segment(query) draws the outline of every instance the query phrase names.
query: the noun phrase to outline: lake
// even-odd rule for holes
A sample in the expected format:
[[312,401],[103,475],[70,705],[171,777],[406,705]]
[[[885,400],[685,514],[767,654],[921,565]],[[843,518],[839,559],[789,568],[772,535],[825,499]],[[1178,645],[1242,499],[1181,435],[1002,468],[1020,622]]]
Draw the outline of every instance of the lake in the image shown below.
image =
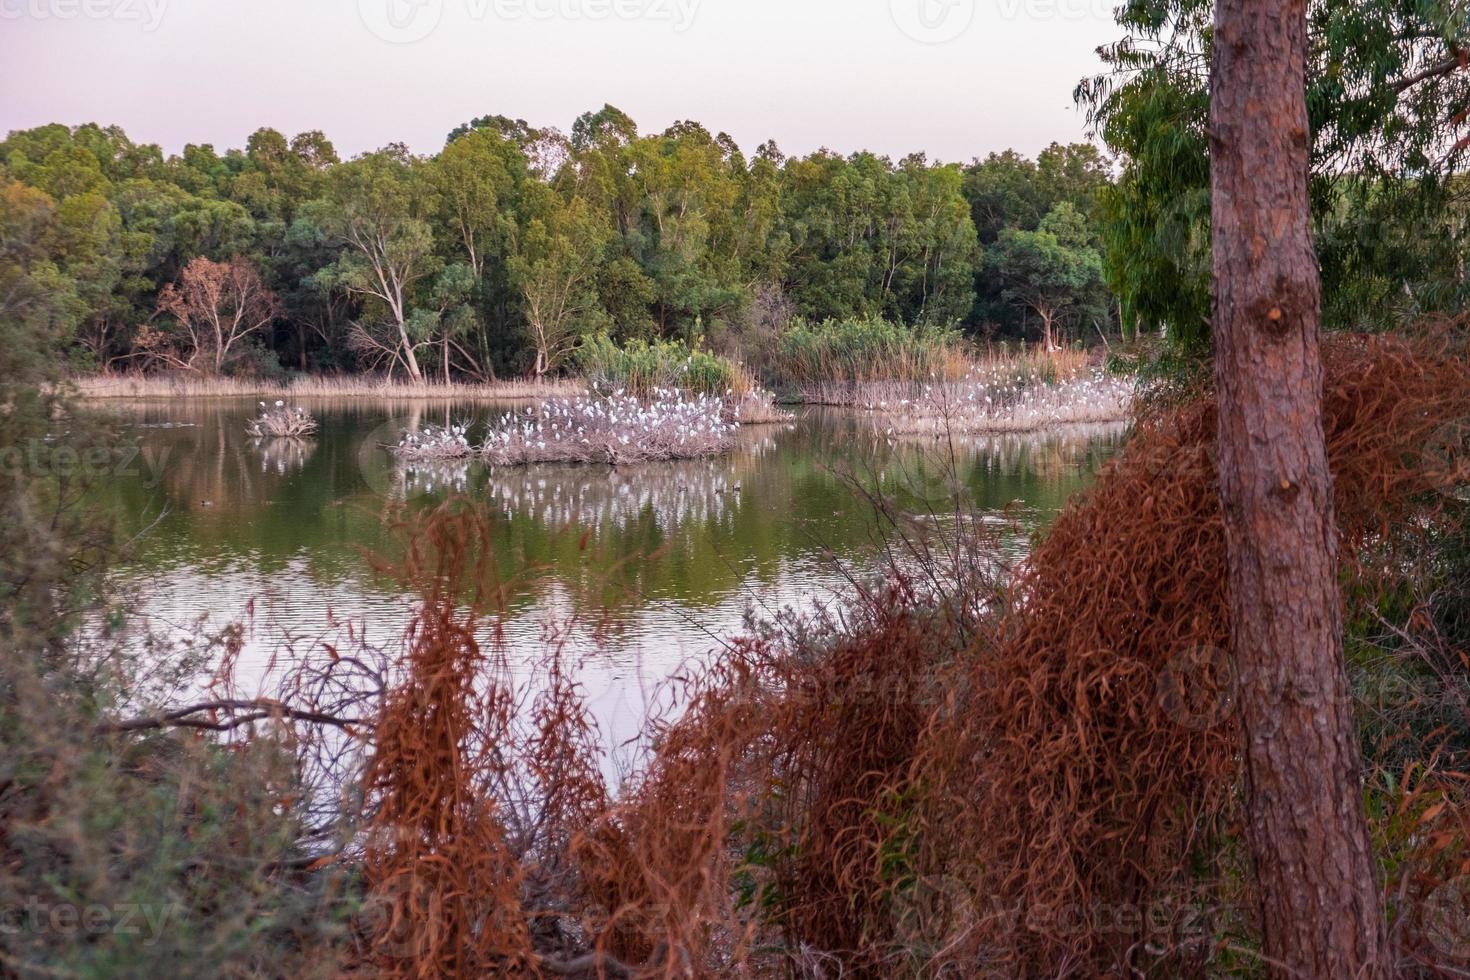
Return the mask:
[[175,630],[203,618],[214,628],[239,619],[249,623],[241,665],[258,670],[288,636],[319,636],[332,620],[353,620],[378,642],[396,639],[411,615],[412,600],[374,571],[367,555],[396,552],[391,516],[399,506],[426,507],[459,492],[493,505],[497,564],[510,585],[504,629],[513,664],[543,643],[546,628],[570,623],[570,644],[584,659],[581,677],[610,745],[635,735],[658,680],[718,647],[718,639],[740,629],[746,615],[831,601],[848,587],[843,569],[861,574],[872,568],[884,534],[861,487],[897,500],[906,511],[943,520],[951,487],[958,487],[972,508],[995,516],[1011,556],[1024,554],[1029,534],[1046,523],[1120,444],[1123,425],[1033,434],[889,442],[858,414],[799,408],[790,424],[745,427],[736,451],[722,458],[619,467],[550,465],[496,470],[476,464],[401,466],[382,447],[408,425],[487,418],[505,408],[430,403],[302,402],[322,423],[309,442],[256,442],[244,434],[255,400],[181,400],[110,405],[142,452],[99,490],[136,541],[130,561],[115,574],[141,597],[141,614],[160,631]]

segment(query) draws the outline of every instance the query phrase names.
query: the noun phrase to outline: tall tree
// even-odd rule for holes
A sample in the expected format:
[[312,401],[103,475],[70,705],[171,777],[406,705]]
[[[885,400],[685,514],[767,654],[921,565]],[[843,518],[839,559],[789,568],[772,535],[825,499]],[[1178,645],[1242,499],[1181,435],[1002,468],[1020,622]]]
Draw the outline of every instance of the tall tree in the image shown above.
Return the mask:
[[[1458,257],[1464,250],[1464,189],[1453,180],[1470,152],[1470,58],[1470,18],[1463,3],[1409,0],[1308,0],[1309,71],[1307,100],[1311,143],[1311,189],[1326,314],[1331,325],[1379,328],[1428,311],[1456,311],[1464,304]],[[1117,189],[1104,192],[1101,210],[1108,279],[1124,305],[1125,317],[1167,326],[1172,336],[1203,343],[1209,331],[1208,189],[1207,119],[1209,66],[1216,37],[1210,20],[1214,0],[1131,0],[1116,10],[1127,37],[1100,52],[1112,71],[1083,81],[1075,93],[1109,147],[1123,159]]]
[[1056,350],[1056,329],[1072,320],[1091,318],[1101,321],[1107,316],[1100,255],[1089,245],[1086,222],[1072,204],[1063,202],[1049,212],[1035,232],[1007,227],[986,254],[986,261],[1002,287],[1002,298],[1037,315],[1042,325],[1042,339],[1046,350]]
[[540,188],[535,216],[520,236],[511,264],[513,277],[522,292],[527,335],[534,352],[534,372],[538,378],[557,367],[574,347],[578,336],[606,326],[607,317],[598,304],[594,286],[597,270],[608,248],[610,233],[603,218],[592,210],[585,199],[564,200],[548,188]]
[[256,270],[246,261],[238,257],[221,264],[200,256],[187,265],[176,283],[167,285],[160,295],[158,311],[172,318],[178,326],[177,334],[158,334],[148,329],[137,344],[158,359],[176,367],[218,375],[237,353],[240,342],[270,325],[281,311],[277,297],[265,286]]
[[1212,223],[1221,492],[1229,557],[1230,616],[1245,752],[1249,843],[1257,875],[1267,964],[1280,977],[1386,978],[1386,936],[1361,795],[1360,767],[1344,663],[1331,478],[1327,465],[1321,403],[1322,371],[1319,346],[1321,288],[1311,236],[1308,179],[1310,131],[1305,93],[1307,49],[1306,0],[1219,0],[1216,11],[1211,96]]
[[423,319],[414,317],[414,294],[420,283],[441,265],[434,255],[434,235],[426,216],[432,212],[432,196],[421,172],[422,163],[400,145],[362,156],[334,170],[334,207],[324,216],[331,234],[346,246],[332,273],[321,277],[370,303],[375,322],[361,323],[354,340],[366,351],[383,355],[393,364],[401,365],[411,380],[417,382],[425,378],[416,353],[426,339],[414,329]]

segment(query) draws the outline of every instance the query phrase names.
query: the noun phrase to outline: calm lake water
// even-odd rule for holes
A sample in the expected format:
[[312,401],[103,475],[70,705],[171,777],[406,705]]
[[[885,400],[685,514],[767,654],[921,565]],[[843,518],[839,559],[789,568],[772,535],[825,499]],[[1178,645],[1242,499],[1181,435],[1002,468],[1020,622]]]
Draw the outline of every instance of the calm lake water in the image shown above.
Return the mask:
[[1122,426],[1022,436],[967,438],[950,446],[925,440],[888,444],[860,417],[835,411],[800,410],[792,424],[745,428],[737,452],[719,459],[620,467],[555,465],[495,470],[477,465],[400,466],[381,447],[409,424],[486,418],[504,408],[444,404],[304,403],[321,421],[320,433],[309,442],[254,442],[244,434],[256,401],[182,401],[114,406],[142,449],[137,461],[102,490],[127,529],[139,534],[132,562],[117,572],[124,583],[136,586],[152,625],[166,631],[204,618],[214,628],[238,619],[250,623],[243,665],[259,667],[290,636],[317,636],[334,619],[359,621],[372,639],[388,642],[402,633],[412,601],[372,569],[366,553],[392,555],[397,548],[389,523],[396,506],[429,507],[455,492],[494,503],[497,563],[513,588],[504,627],[513,663],[541,645],[547,627],[572,621],[572,645],[586,657],[581,677],[611,745],[635,733],[657,682],[739,629],[747,611],[811,606],[840,595],[845,585],[837,563],[859,571],[871,567],[882,536],[870,507],[848,480],[897,498],[909,511],[944,510],[948,488],[956,479],[974,508],[1015,521],[1014,553],[1089,479],[1122,438]]

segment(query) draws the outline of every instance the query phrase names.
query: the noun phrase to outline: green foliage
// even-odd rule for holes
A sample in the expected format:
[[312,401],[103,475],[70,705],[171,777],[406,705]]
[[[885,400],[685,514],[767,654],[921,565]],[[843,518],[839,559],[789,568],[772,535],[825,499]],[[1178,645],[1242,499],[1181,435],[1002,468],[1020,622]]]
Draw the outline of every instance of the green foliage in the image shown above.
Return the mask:
[[6,325],[63,338],[85,360],[99,367],[151,366],[146,333],[163,290],[195,259],[248,261],[281,303],[281,314],[251,359],[251,372],[271,375],[270,357],[296,370],[379,371],[421,379],[561,371],[578,337],[606,331],[612,340],[678,340],[694,348],[705,338],[719,350],[765,363],[790,317],[950,325],[1016,336],[1030,325],[981,251],[1008,228],[1031,232],[1060,203],[1072,205],[1092,248],[1091,218],[1108,170],[1094,147],[1053,145],[1031,161],[1009,153],[968,168],[911,155],[901,159],[824,151],[789,160],[770,142],[747,157],[729,136],[687,120],[645,135],[625,113],[609,105],[578,119],[569,136],[503,116],[485,115],[454,129],[441,152],[424,158],[396,144],[343,162],[321,132],[256,131],[239,151],[190,144],[177,157],[131,143],[118,128],[48,126],[12,133],[0,146],[6,229],[0,276],[6,284]]
[[635,339],[618,346],[607,334],[600,334],[583,340],[576,354],[577,365],[589,381],[603,389],[623,389],[632,394],[645,395],[658,388],[680,388],[696,394],[723,396],[727,394],[744,394],[753,385],[743,369],[728,359],[697,346],[692,347],[680,341],[647,341]]
[[33,332],[23,344],[0,343],[0,457],[0,647],[0,909],[4,909],[3,958],[5,975],[91,977],[336,975],[335,951],[345,936],[343,891],[337,875],[305,875],[303,783],[291,745],[268,735],[236,746],[182,731],[115,733],[103,723],[125,716],[147,717],[182,690],[197,688],[207,669],[240,641],[235,631],[174,642],[147,636],[143,624],[130,623],[107,582],[116,547],[109,522],[82,505],[99,474],[109,473],[129,450],[120,432],[82,414],[43,384],[54,380],[64,337]]
[[[1408,317],[1461,308],[1465,296],[1459,257],[1464,247],[1466,204],[1457,174],[1467,147],[1459,129],[1470,94],[1470,75],[1460,54],[1470,34],[1463,5],[1377,0],[1348,4],[1314,0],[1308,6],[1311,62],[1307,74],[1307,100],[1312,132],[1311,187],[1324,292],[1324,318],[1331,327],[1382,328]],[[1082,83],[1076,92],[1105,143],[1125,161],[1120,178],[1102,197],[1100,214],[1107,280],[1122,305],[1124,324],[1163,327],[1186,347],[1200,347],[1207,341],[1210,310],[1209,173],[1206,131],[1212,7],[1204,0],[1134,0],[1118,9],[1118,20],[1129,36],[1103,53],[1112,71]]]
[[1089,320],[1096,325],[1106,321],[1108,316],[1101,257],[1090,243],[1090,231],[1083,216],[1068,202],[1062,202],[1049,211],[1034,232],[1011,228],[1004,229],[986,259],[994,277],[1002,286],[1002,299],[1032,312],[1041,319],[1043,343],[1048,349],[1056,345],[1058,330],[1072,325],[1080,329]]
[[949,374],[961,350],[961,337],[953,327],[926,325],[908,326],[878,317],[869,318],[829,319],[816,324],[799,319],[781,339],[778,362],[783,381],[798,384],[826,381],[868,381],[925,379]]

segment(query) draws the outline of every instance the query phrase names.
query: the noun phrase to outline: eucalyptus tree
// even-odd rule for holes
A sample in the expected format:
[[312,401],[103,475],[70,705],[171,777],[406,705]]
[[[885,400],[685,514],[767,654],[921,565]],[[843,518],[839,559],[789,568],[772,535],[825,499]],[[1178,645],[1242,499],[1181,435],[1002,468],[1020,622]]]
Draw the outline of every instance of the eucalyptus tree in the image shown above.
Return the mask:
[[326,231],[344,247],[334,264],[317,275],[320,282],[359,298],[364,302],[363,318],[356,323],[352,343],[370,361],[401,367],[413,382],[425,378],[416,353],[428,338],[421,331],[425,318],[415,316],[416,294],[423,281],[441,268],[430,220],[436,201],[424,172],[424,163],[399,145],[360,156],[333,169],[330,204],[319,213]]
[[[0,174],[0,345],[10,352],[9,358],[24,369],[16,374],[37,373],[48,354],[69,338],[80,317],[83,304],[77,295],[77,284],[54,259],[54,237],[57,233],[56,202],[45,192]],[[0,381],[0,397],[6,397],[11,378]]]
[[932,165],[920,155],[909,157],[896,167],[886,158],[863,152],[845,158],[825,150],[787,163],[783,171],[782,209],[785,233],[790,239],[790,257],[786,266],[787,288],[802,314],[814,318],[888,317],[908,321],[924,318],[939,322],[963,318],[973,304],[973,272],[980,253],[968,205],[962,193],[963,178],[958,167]]
[[[1465,201],[1457,174],[1467,149],[1465,105],[1470,104],[1470,76],[1462,53],[1470,39],[1464,4],[1439,0],[1368,0],[1349,4],[1313,0],[1308,4],[1307,93],[1312,203],[1328,323],[1366,326],[1387,324],[1404,311],[1415,313],[1458,302],[1459,266],[1445,239],[1464,234]],[[1126,37],[1103,52],[1110,71],[1082,82],[1076,93],[1104,141],[1124,161],[1120,179],[1101,204],[1108,279],[1121,298],[1127,317],[1165,325],[1187,340],[1202,341],[1209,333],[1207,82],[1214,35],[1210,0],[1132,0],[1117,12]]]
[[531,216],[520,233],[510,263],[513,280],[522,295],[526,336],[534,356],[532,370],[538,378],[557,368],[574,348],[579,337],[607,327],[608,317],[598,301],[597,272],[613,242],[613,234],[605,216],[583,197],[567,198],[554,189],[537,184],[526,205]]
[[996,281],[1001,284],[1003,299],[1035,314],[1041,324],[1043,345],[1049,350],[1056,349],[1059,328],[1090,318],[1098,322],[1106,317],[1106,293],[1102,278],[1102,260],[1090,243],[1086,222],[1070,202],[1061,202],[1048,213],[1035,232],[1006,227],[986,254],[986,263]]

